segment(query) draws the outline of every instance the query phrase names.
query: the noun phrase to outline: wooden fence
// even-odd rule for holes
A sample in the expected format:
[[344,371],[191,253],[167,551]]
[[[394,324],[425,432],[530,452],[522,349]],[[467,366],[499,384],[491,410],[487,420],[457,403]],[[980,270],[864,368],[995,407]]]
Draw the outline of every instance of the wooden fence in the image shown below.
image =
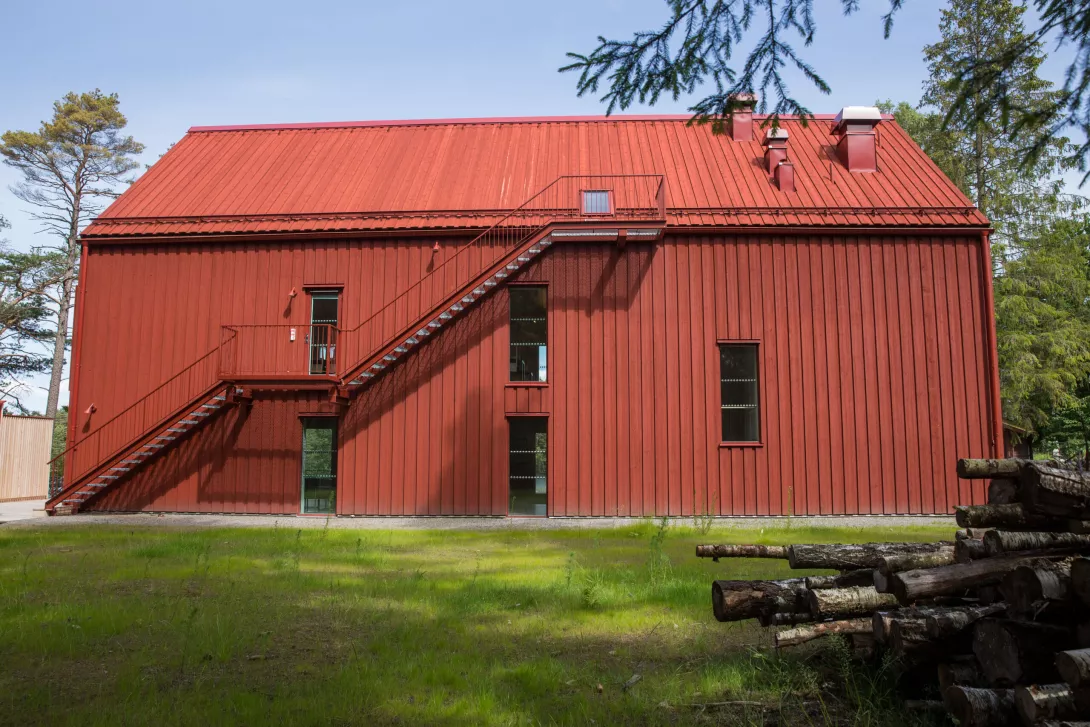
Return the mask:
[[53,428],[53,418],[0,414],[0,501],[35,499],[46,499],[48,486],[48,463],[50,458]]

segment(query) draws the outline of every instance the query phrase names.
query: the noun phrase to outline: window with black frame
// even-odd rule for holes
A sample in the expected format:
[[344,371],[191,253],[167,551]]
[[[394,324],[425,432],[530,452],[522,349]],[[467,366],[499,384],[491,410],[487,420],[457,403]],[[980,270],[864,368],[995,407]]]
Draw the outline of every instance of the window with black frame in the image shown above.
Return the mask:
[[510,380],[514,382],[547,382],[547,289],[543,286],[512,286],[510,290]]
[[719,344],[721,368],[721,390],[722,442],[748,443],[760,441],[759,381],[758,344],[725,344]]

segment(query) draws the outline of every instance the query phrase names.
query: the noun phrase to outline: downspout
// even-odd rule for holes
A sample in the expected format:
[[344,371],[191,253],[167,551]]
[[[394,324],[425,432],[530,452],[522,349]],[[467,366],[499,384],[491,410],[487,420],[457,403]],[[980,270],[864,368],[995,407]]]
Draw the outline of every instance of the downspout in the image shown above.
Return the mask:
[[995,317],[992,258],[990,252],[989,230],[981,233],[981,256],[984,267],[983,277],[988,339],[991,388],[990,404],[991,412],[991,453],[993,457],[999,458],[1003,456],[1001,449],[1003,423],[1002,417],[996,324]]

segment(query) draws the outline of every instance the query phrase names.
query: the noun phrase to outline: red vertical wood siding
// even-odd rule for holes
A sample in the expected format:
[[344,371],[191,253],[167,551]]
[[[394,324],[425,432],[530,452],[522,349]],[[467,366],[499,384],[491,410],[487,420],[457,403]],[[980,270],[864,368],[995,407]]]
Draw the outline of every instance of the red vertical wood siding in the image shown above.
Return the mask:
[[[507,416],[538,414],[549,417],[549,510],[551,515],[688,515],[708,511],[724,515],[948,512],[954,504],[984,501],[982,486],[958,481],[952,471],[955,458],[990,454],[990,361],[979,236],[763,234],[672,235],[663,243],[626,246],[559,244],[518,278],[549,285],[549,379],[546,387],[508,383],[508,296],[503,288],[362,393],[341,416],[338,511],[342,514],[507,514]],[[430,238],[398,241],[237,245],[206,244],[91,248],[85,268],[77,413],[94,401],[103,420],[217,343],[221,323],[307,323],[305,296],[289,301],[287,291],[313,283],[342,283],[342,320],[349,327],[403,290],[433,264]],[[299,510],[299,415],[329,409],[322,394],[266,392],[248,409],[233,410],[93,505],[101,509],[287,513]],[[721,446],[718,340],[759,341],[762,440],[759,446]]]

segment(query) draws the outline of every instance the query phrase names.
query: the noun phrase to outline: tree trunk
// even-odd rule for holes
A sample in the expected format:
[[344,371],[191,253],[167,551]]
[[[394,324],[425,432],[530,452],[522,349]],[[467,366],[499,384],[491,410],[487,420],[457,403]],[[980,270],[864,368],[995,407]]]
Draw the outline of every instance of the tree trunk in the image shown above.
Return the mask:
[[888,556],[881,559],[878,569],[882,574],[888,576],[894,573],[909,570],[936,567],[955,563],[955,547],[947,546],[929,553],[916,553]]
[[873,568],[879,567],[881,558],[893,555],[934,552],[951,543],[868,543],[866,544],[796,544],[788,547],[788,558],[791,569],[826,569],[847,570]]
[[1048,516],[1082,520],[1090,519],[1090,475],[1063,469],[1034,464],[1025,469],[1022,477],[1023,489],[1023,501],[1027,512]]
[[902,604],[907,605],[919,599],[945,595],[956,595],[968,589],[999,582],[1006,573],[1021,565],[1034,562],[1033,558],[1014,556],[997,557],[935,568],[906,571],[892,575],[894,593]]
[[808,625],[782,631],[776,634],[775,639],[776,649],[803,643],[834,633],[848,634],[871,633],[871,623],[869,617],[857,619],[834,621]]
[[1005,479],[994,479],[989,483],[988,492],[988,504],[993,505],[999,505],[1015,503],[1019,502],[1021,497],[1021,488],[1020,484],[1017,480]]
[[843,588],[855,586],[866,586],[872,584],[873,576],[873,571],[869,569],[852,570],[840,575],[805,577],[806,588],[811,590],[831,588]]
[[1048,531],[1063,532],[1068,530],[1068,520],[1028,515],[1020,503],[1001,505],[960,506],[955,508],[957,525],[964,528],[998,528],[1006,530],[1027,531]]
[[1015,699],[1017,708],[1025,724],[1033,725],[1047,719],[1066,719],[1080,716],[1076,704],[1072,690],[1067,684],[1050,684],[1046,685],[1023,686],[1015,688]]
[[986,606],[952,607],[941,609],[937,609],[926,617],[926,631],[933,638],[945,638],[961,633],[968,627],[980,619],[1001,614],[1006,609],[1000,603]]
[[1062,680],[1074,688],[1078,688],[1090,686],[1090,649],[1085,648],[1060,652],[1056,656],[1056,666]]
[[1015,478],[1019,476],[1023,465],[1026,460],[1016,459],[958,459],[956,466],[956,471],[959,478],[964,479],[990,479]]
[[955,562],[963,564],[982,559],[987,557],[987,551],[983,539],[964,538],[955,542]]
[[60,388],[63,378],[63,370],[67,346],[69,317],[75,271],[74,261],[70,260],[69,265],[73,272],[71,277],[67,278],[62,282],[57,324],[57,329],[54,341],[54,348],[45,413],[45,417],[54,417],[58,409]]
[[762,616],[768,618],[777,613],[808,613],[804,578],[775,581],[714,581],[712,587],[713,613],[718,621],[723,622],[743,620]]
[[1029,622],[987,618],[977,622],[974,631],[973,651],[986,677],[990,683],[1000,686],[1010,686],[1027,683],[1054,682],[1058,676],[1055,666],[1055,654],[1070,645],[1072,638],[1071,630],[1063,627]]
[[1090,558],[1076,558],[1073,562],[1071,568],[1071,576],[1072,588],[1079,601],[1085,606],[1090,606]]
[[1082,535],[1066,533],[1020,532],[990,531],[983,538],[988,555],[992,557],[1009,553],[1024,551],[1048,551],[1069,552],[1090,550],[1090,535]]
[[716,560],[722,557],[731,558],[762,558],[787,559],[787,548],[783,546],[745,545],[696,545],[696,556],[700,558],[712,558]]
[[1007,689],[1001,690],[983,689],[961,686],[952,686],[943,693],[944,701],[948,709],[962,727],[1016,727],[1020,722],[1014,700],[1013,690]]
[[1071,562],[1042,560],[1034,564],[1020,566],[1006,575],[1001,582],[1000,591],[1013,612],[1021,614],[1030,614],[1039,610],[1043,604],[1060,603],[1070,600]]
[[872,587],[859,586],[840,589],[821,589],[807,592],[810,612],[820,618],[858,616],[870,614],[877,610],[896,605],[896,598],[889,594],[880,594]]

